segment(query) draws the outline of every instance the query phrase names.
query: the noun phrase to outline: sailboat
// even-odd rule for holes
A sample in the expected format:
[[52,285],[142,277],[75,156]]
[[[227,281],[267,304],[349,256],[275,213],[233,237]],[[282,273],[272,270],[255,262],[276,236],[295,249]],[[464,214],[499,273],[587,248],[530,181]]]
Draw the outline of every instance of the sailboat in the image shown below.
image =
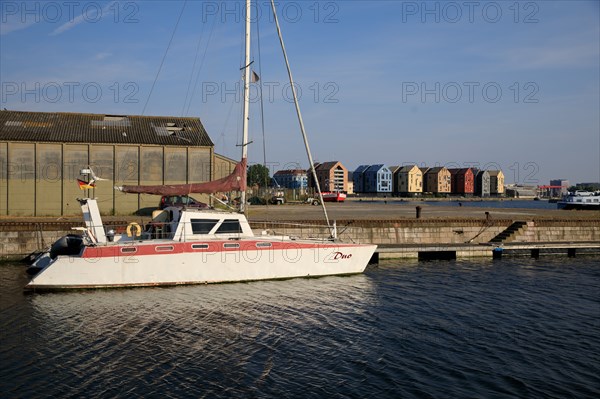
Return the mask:
[[[170,207],[156,213],[150,223],[143,228],[136,223],[131,223],[123,234],[117,234],[103,225],[97,201],[93,198],[79,199],[86,227],[79,228],[81,234],[64,236],[36,258],[28,270],[31,277],[25,288],[29,290],[42,290],[150,286],[242,282],[258,280],[354,274],[363,272],[376,249],[376,245],[345,243],[338,239],[335,226],[330,224],[313,166],[312,171],[331,236],[325,239],[303,239],[282,235],[272,235],[265,231],[255,236],[245,215],[250,71],[250,42],[251,0],[246,0],[243,131],[242,155],[232,174],[219,180],[195,184],[149,186],[122,186],[117,189],[127,193],[141,193],[161,195],[187,195],[193,193],[213,193],[239,190],[241,194],[240,209],[236,212],[216,210],[185,209]],[[270,1],[292,89],[296,110],[310,165],[314,165],[308,144],[291,72],[274,3]]]

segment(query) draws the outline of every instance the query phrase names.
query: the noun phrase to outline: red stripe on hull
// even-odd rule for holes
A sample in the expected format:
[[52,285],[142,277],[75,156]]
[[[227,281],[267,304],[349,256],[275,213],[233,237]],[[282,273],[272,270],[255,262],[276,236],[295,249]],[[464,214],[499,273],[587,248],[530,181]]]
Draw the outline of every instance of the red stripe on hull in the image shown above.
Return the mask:
[[[339,249],[359,246],[352,244],[307,243],[294,242],[262,241],[246,241],[229,240],[225,241],[203,241],[180,243],[172,243],[148,244],[144,243],[127,245],[85,247],[82,257],[88,259],[93,259],[113,257],[122,257],[145,256],[188,253],[211,253],[245,251],[262,251],[275,250],[273,251],[308,249]],[[272,247],[256,247],[257,242],[259,244],[270,243]],[[194,245],[208,245],[208,248],[193,248]],[[229,245],[236,244],[240,247],[230,248],[225,247],[225,244]],[[163,249],[168,246],[174,249],[168,252]]]

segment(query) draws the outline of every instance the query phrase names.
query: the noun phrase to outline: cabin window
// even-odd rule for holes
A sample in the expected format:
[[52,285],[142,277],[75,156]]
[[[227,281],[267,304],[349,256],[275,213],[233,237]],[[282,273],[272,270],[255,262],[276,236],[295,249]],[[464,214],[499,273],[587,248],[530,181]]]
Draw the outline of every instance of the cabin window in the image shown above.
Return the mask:
[[123,247],[122,249],[121,247],[121,252],[124,253],[133,253],[137,252],[137,248],[135,247]]
[[240,244],[236,243],[227,243],[223,244],[223,247],[226,248],[239,248],[240,246]]
[[223,234],[240,233],[242,232],[239,220],[235,219],[227,219],[223,221],[223,222],[216,232],[216,234]]
[[192,244],[192,249],[199,250],[204,249],[208,249],[209,247],[209,245],[207,244]]
[[191,219],[191,225],[193,234],[208,234],[216,225],[220,221],[217,219]]
[[156,246],[155,249],[158,252],[164,252],[173,251],[174,249],[174,247],[169,245],[167,246]]
[[260,243],[256,243],[256,247],[259,248],[272,247],[272,243],[268,242],[262,242]]

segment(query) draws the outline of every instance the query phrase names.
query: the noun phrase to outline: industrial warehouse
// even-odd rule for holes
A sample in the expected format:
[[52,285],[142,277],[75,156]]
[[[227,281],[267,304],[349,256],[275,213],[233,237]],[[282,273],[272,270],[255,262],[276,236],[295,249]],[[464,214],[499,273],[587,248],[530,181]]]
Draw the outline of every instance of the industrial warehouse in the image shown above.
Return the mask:
[[214,145],[198,118],[105,115],[101,114],[49,113],[10,111],[0,111],[0,215],[29,216],[55,216],[79,214],[80,208],[76,198],[84,196],[78,185],[81,170],[91,167],[97,176],[107,180],[97,183],[92,195],[97,198],[101,212],[108,215],[131,214],[143,208],[158,206],[159,197],[149,195],[125,194],[112,189],[114,185],[137,184],[158,185],[209,181],[229,174],[235,162],[214,153]]

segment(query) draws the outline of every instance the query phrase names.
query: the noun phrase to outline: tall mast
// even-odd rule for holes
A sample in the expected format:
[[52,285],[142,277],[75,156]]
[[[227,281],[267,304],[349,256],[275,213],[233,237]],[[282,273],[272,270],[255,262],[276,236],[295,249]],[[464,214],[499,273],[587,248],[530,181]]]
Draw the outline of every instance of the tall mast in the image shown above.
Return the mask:
[[[245,53],[244,76],[243,80],[244,84],[243,97],[244,95],[243,112],[243,127],[242,150],[242,160],[247,158],[248,133],[249,119],[249,107],[250,101],[249,97],[250,95],[249,91],[250,77],[250,63],[251,27],[251,0],[246,0],[245,43]],[[242,190],[240,200],[240,212],[245,212],[246,196],[246,192]]]
[[309,167],[318,193],[324,216],[332,238],[336,238],[337,234],[334,227],[331,226],[322,194],[319,182],[316,173],[313,160],[308,141],[298,101],[297,93],[295,88],[290,65],[284,43],[276,11],[274,0],[271,0],[270,2],[277,31],[285,62],[287,68],[288,76],[293,96],[295,108],[307,155],[309,163]]

